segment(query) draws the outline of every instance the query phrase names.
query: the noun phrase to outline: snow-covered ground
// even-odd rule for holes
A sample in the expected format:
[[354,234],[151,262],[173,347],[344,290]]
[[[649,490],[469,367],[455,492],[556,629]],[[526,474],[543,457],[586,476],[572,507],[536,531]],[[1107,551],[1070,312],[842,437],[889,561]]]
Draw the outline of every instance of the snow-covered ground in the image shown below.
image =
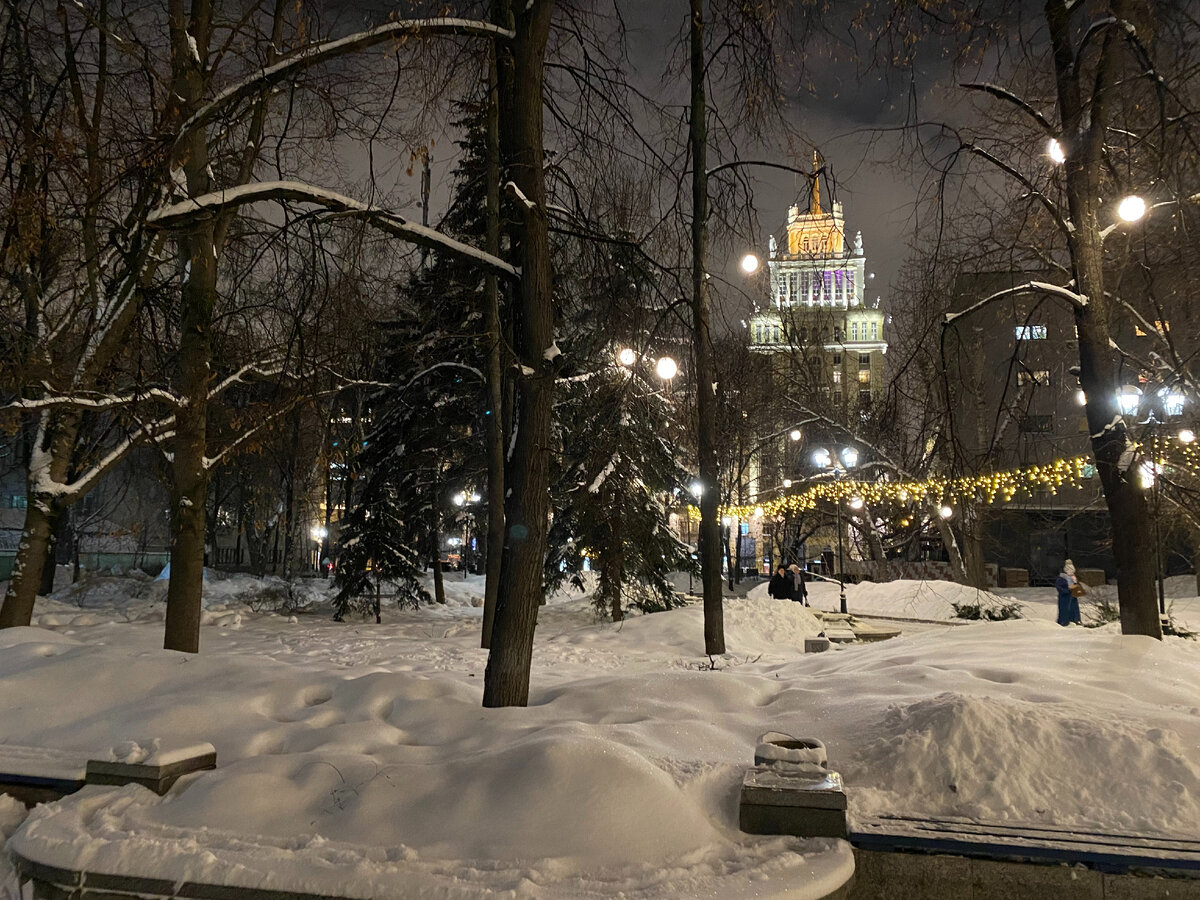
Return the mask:
[[[162,584],[127,576],[92,580],[38,602],[34,628],[0,631],[0,744],[56,747],[104,756],[123,742],[210,742],[218,749],[218,770],[184,779],[163,799],[141,788],[88,788],[66,801],[37,808],[9,843],[29,856],[66,867],[364,897],[807,897],[824,895],[848,877],[853,860],[844,842],[744,835],[737,828],[738,789],[758,736],[767,730],[821,738],[846,781],[852,813],[924,813],[1194,835],[1200,822],[1200,643],[1123,637],[1113,627],[1058,628],[1052,588],[1007,590],[1026,618],[943,627],[955,603],[978,602],[977,592],[943,582],[848,586],[851,612],[924,620],[893,640],[804,656],[803,639],[820,631],[821,623],[800,605],[770,600],[761,586],[724,606],[728,654],[712,661],[704,655],[699,605],[611,624],[595,622],[587,596],[558,594],[540,612],[529,708],[489,710],[480,707],[486,654],[479,646],[481,580],[447,578],[448,605],[404,612],[384,606],[384,623],[329,620],[327,583],[311,580],[296,588],[242,577],[209,579],[200,655],[162,651]],[[1191,577],[1167,584],[1177,621],[1200,621],[1200,602]],[[814,606],[837,609],[837,585],[811,585]],[[15,827],[20,810],[0,799],[0,835]]]

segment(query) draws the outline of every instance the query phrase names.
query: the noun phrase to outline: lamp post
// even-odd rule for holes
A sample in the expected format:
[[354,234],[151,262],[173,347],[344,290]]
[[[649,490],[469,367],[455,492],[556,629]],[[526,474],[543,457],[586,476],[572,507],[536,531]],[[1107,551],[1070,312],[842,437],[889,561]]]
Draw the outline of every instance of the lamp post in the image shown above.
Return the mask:
[[[1150,488],[1154,525],[1155,559],[1156,577],[1160,616],[1166,616],[1165,597],[1165,574],[1163,562],[1160,517],[1160,497],[1159,478],[1165,469],[1159,464],[1158,435],[1160,422],[1153,407],[1148,411],[1146,420],[1140,424],[1149,428],[1150,436],[1150,459],[1141,464],[1139,472],[1142,488]],[[1177,389],[1167,386],[1160,389],[1157,394],[1160,401],[1164,418],[1168,419],[1182,415],[1185,402],[1184,395]],[[1126,385],[1117,394],[1118,406],[1123,414],[1136,415],[1142,395],[1138,388]],[[1195,438],[1188,428],[1179,432],[1180,441],[1186,443]]]
[[[858,451],[852,447],[844,447],[836,457],[826,448],[818,448],[813,455],[813,460],[818,468],[830,470],[833,474],[835,482],[839,481],[848,471],[856,466],[858,459]],[[836,574],[839,586],[840,611],[844,614],[848,613],[844,575],[843,538],[842,529],[841,500],[839,496],[835,502],[835,512],[837,535],[838,570]]]

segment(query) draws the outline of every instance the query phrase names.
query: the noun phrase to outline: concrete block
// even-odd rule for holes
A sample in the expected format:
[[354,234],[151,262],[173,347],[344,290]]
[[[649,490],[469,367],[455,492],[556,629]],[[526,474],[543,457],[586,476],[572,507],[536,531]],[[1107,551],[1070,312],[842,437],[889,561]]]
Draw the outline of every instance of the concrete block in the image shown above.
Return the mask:
[[847,900],[968,900],[971,896],[971,882],[970,861],[962,857],[915,854],[885,853],[855,849],[854,853],[856,869],[854,882]]
[[140,784],[162,795],[184,774],[216,768],[216,753],[211,744],[204,743],[156,753],[139,763],[97,760],[87,760],[86,778],[87,784],[109,785]]
[[974,900],[1011,900],[1016,897],[1052,897],[1056,900],[1105,900],[1102,873],[1081,867],[1043,865],[991,860],[971,860],[972,891],[970,895]]
[[740,827],[744,832],[756,834],[786,834],[809,837],[845,837],[848,833],[846,816],[847,802],[840,774],[835,772],[814,772],[812,767],[774,763],[751,768],[744,778],[739,807]]
[[1104,900],[1159,900],[1166,897],[1172,900],[1200,900],[1200,878],[1169,878],[1134,875],[1123,875],[1103,874]]
[[804,653],[816,653],[826,651],[830,649],[831,643],[827,637],[816,637],[812,638],[806,638],[804,644]]

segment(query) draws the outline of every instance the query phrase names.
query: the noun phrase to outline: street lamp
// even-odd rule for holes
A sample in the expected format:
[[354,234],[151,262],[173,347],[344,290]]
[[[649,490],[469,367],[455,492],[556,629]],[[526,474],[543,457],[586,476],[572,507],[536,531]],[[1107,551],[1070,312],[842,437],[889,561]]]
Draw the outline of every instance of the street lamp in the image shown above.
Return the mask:
[[659,358],[656,364],[656,373],[663,380],[668,381],[676,376],[678,369],[676,362],[670,356],[665,356]]
[[636,360],[636,352],[631,348],[627,347],[621,349],[618,354],[618,362],[625,367],[632,367]]
[[[856,466],[859,458],[858,451],[852,447],[844,447],[836,458],[827,448],[819,448],[814,451],[812,458],[814,463],[818,468],[832,470],[835,481],[839,481],[848,471]],[[837,577],[839,588],[840,611],[844,614],[848,613],[845,587],[841,506],[841,498],[837,498],[835,508],[837,535],[838,566]],[[859,504],[856,508],[861,508],[862,502],[860,498],[854,498],[859,500]]]
[[1055,138],[1050,138],[1047,143],[1047,154],[1054,163],[1059,164],[1064,163],[1066,158],[1064,149],[1059,141]]
[[1147,211],[1147,205],[1144,199],[1136,195],[1130,195],[1123,198],[1118,205],[1117,214],[1120,219],[1127,223],[1137,222],[1144,217]]
[[742,271],[748,275],[756,272],[760,265],[758,257],[754,254],[748,253],[741,259],[740,264]]

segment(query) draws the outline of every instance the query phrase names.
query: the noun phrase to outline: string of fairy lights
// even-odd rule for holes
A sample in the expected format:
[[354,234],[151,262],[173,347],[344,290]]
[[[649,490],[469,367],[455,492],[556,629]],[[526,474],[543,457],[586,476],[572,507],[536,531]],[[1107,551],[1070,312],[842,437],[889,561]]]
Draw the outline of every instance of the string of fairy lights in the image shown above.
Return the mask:
[[[721,516],[743,519],[761,516],[779,516],[813,510],[823,503],[849,501],[869,506],[892,505],[913,505],[919,507],[939,507],[965,499],[988,504],[1011,501],[1018,496],[1033,497],[1044,494],[1055,495],[1064,487],[1079,488],[1096,473],[1090,457],[1078,456],[1044,464],[973,476],[946,477],[934,476],[922,480],[870,481],[843,479],[810,484],[797,491],[752,504],[723,506],[720,511]],[[1191,447],[1184,447],[1184,465],[1191,473],[1200,475],[1200,453]]]

